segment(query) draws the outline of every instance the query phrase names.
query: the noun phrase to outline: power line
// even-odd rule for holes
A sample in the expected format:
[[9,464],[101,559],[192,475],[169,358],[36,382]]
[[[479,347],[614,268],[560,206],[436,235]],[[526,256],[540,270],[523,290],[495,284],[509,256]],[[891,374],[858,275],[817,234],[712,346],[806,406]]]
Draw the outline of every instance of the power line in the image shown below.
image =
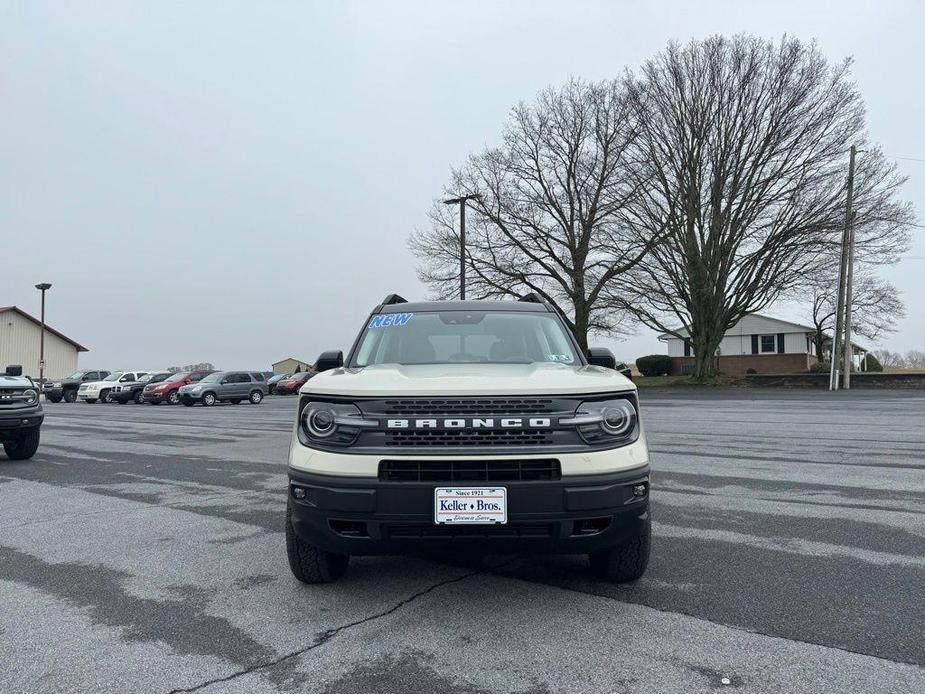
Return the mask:
[[884,155],[890,158],[897,159],[906,161],[921,162],[925,162],[925,158],[908,157],[904,156],[890,155]]

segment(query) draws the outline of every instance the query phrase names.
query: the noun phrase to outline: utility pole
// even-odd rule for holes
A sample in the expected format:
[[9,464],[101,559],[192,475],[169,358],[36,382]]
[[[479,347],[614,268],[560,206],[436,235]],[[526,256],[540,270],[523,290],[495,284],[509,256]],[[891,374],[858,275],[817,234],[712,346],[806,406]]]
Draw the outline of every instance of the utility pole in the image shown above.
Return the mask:
[[839,390],[839,364],[841,357],[843,322],[846,311],[845,295],[850,237],[852,230],[853,214],[852,209],[856,148],[853,144],[850,149],[848,181],[847,182],[847,199],[845,227],[843,232],[840,262],[838,293],[836,304],[836,324],[831,347],[830,390]]
[[852,308],[853,298],[852,287],[855,237],[854,228],[854,219],[856,215],[852,212],[849,228],[847,275],[845,298],[845,319],[844,360],[843,389],[850,389],[851,367],[853,363],[853,349],[851,340],[852,320]]
[[466,249],[465,234],[466,204],[468,200],[475,199],[481,199],[481,194],[470,194],[460,197],[444,200],[444,204],[459,204],[460,214],[460,229],[459,233],[460,243],[460,300],[465,300],[465,257]]
[[44,371],[45,364],[44,353],[45,321],[45,292],[53,286],[49,283],[40,283],[35,285],[36,289],[40,290],[41,294],[41,322],[40,345],[39,379],[40,381],[40,392],[45,392]]

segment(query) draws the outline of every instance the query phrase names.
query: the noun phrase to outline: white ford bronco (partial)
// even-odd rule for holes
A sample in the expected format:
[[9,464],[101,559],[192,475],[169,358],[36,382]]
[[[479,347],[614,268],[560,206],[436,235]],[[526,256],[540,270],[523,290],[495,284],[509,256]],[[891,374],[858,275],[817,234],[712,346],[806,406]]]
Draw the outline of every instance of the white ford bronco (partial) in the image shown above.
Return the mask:
[[615,370],[615,358],[607,349],[582,350],[556,311],[534,294],[517,301],[456,301],[411,303],[391,294],[370,315],[345,360],[341,352],[323,352],[315,367],[319,373],[302,387],[289,456],[286,531],[288,558],[294,577],[309,583],[333,581],[345,573],[350,555],[402,554],[421,551],[505,553],[583,553],[599,577],[619,582],[637,580],[646,570],[650,547],[649,462],[635,384]]

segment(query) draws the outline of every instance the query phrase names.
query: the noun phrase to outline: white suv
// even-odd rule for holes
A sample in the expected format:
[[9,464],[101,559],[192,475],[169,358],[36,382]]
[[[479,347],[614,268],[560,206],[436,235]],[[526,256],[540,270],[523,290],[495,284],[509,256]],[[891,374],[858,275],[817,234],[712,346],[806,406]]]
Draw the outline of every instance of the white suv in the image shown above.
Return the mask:
[[445,551],[584,553],[599,576],[613,581],[633,581],[646,571],[650,547],[649,461],[635,385],[617,371],[610,350],[592,349],[585,355],[557,312],[535,295],[504,302],[475,301],[410,303],[391,294],[371,314],[345,361],[341,352],[324,352],[316,364],[318,374],[303,385],[289,453],[286,535],[289,564],[296,579],[311,583],[335,580],[345,572],[350,555],[410,553],[428,548]]
[[107,403],[112,402],[110,395],[114,389],[123,383],[135,382],[150,371],[117,371],[110,373],[104,380],[81,383],[77,392],[77,398],[91,404],[100,401]]

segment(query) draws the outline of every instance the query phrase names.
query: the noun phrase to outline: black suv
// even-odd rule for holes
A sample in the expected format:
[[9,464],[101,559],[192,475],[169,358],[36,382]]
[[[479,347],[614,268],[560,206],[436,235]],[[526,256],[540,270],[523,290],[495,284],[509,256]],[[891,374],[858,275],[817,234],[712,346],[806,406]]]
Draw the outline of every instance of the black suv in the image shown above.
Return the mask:
[[79,370],[58,382],[53,383],[50,389],[45,390],[46,396],[52,403],[57,403],[63,400],[68,403],[72,403],[76,401],[79,387],[81,383],[97,381],[101,380],[109,376],[111,372],[107,370]]
[[143,394],[145,386],[162,382],[174,374],[171,372],[165,371],[148,373],[136,381],[124,383],[114,386],[109,395],[109,399],[120,404],[125,404],[129,402],[140,404],[144,403]]

